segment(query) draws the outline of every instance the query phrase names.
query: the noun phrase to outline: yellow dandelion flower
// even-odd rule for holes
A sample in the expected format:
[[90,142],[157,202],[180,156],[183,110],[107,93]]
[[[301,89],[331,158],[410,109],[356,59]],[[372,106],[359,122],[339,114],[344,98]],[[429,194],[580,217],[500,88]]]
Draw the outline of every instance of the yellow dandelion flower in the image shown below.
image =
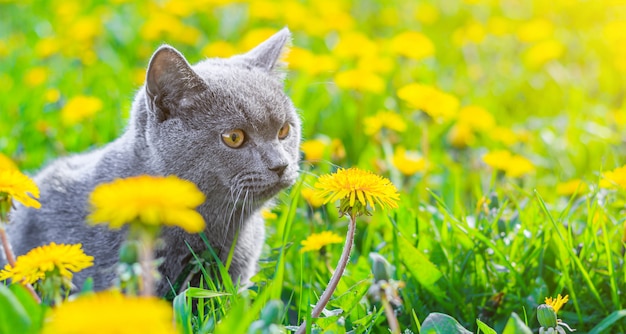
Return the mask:
[[263,19],[273,21],[278,20],[279,16],[281,13],[281,6],[277,3],[267,0],[253,0],[248,3],[248,15],[253,19]]
[[300,252],[317,251],[326,246],[331,244],[343,242],[343,238],[340,236],[330,231],[322,231],[324,232],[311,234],[309,237],[301,242],[302,247]]
[[90,43],[94,39],[102,34],[103,29],[102,20],[100,17],[94,16],[86,16],[82,17],[79,17],[71,26],[68,30],[69,36],[74,42],[81,43]]
[[487,153],[483,157],[483,161],[488,165],[497,170],[503,171],[507,176],[515,178],[516,177],[520,177],[533,171],[535,168],[531,161],[524,157],[519,155],[515,155],[506,150],[498,150]]
[[489,152],[482,157],[483,161],[488,165],[495,169],[502,170],[506,170],[507,162],[511,159],[512,153],[506,150],[497,150]]
[[602,174],[602,178],[599,183],[600,187],[605,188],[620,188],[626,191],[626,164],[625,166],[619,167],[613,170],[604,172]]
[[626,31],[626,21],[622,20],[614,20],[604,24],[602,35],[603,39],[607,41],[607,44],[617,44],[622,42],[626,42],[626,37],[623,32]]
[[382,93],[385,88],[385,81],[380,76],[373,72],[361,69],[352,69],[337,73],[334,78],[334,80],[337,86],[342,89],[353,89],[359,91],[373,93]]
[[487,26],[487,32],[495,36],[502,36],[506,34],[510,33],[512,24],[510,19],[506,18],[502,16],[493,16],[488,19]]
[[56,103],[60,98],[60,93],[58,89],[50,88],[52,89],[47,89],[44,94],[44,98],[47,103]]
[[141,37],[145,40],[153,41],[163,37],[166,34],[174,30],[182,24],[174,15],[167,14],[160,12],[152,12],[148,20],[144,23],[140,30]]
[[520,41],[525,42],[536,42],[548,38],[553,35],[554,29],[554,25],[548,19],[539,18],[527,22],[520,26],[517,32],[517,36]]
[[609,122],[617,126],[620,130],[626,127],[626,106],[623,107],[625,108],[619,109],[614,109],[609,112],[608,117]]
[[39,189],[33,180],[16,169],[5,169],[0,171],[0,201],[4,195],[16,200],[28,207],[40,208],[41,204],[37,200],[39,197]]
[[335,73],[339,65],[338,60],[331,56],[326,54],[314,54],[308,50],[296,47],[292,47],[286,57],[286,61],[290,69],[301,71],[309,75],[314,76],[326,73]]
[[400,88],[397,93],[398,97],[408,103],[410,107],[423,111],[436,121],[440,122],[449,120],[457,116],[459,105],[459,100],[453,95],[442,91],[432,86],[415,83],[411,83]]
[[16,170],[17,168],[16,164],[13,161],[13,160],[1,153],[0,154],[0,170],[5,170],[7,169]]
[[295,31],[302,29],[306,25],[305,21],[309,20],[312,14],[310,10],[302,3],[298,1],[285,1],[280,4],[280,8],[279,13],[281,13],[282,19],[286,26],[288,26]]
[[364,126],[364,130],[365,134],[370,135],[374,135],[381,131],[384,128],[394,131],[398,132],[402,132],[406,131],[407,127],[406,122],[401,115],[392,111],[380,111],[373,116],[367,117],[363,120]]
[[434,23],[439,19],[440,15],[439,9],[434,5],[424,2],[420,2],[417,6],[414,12],[414,15],[418,22],[426,25],[430,25]]
[[131,75],[133,83],[138,86],[142,85],[145,81],[146,75],[146,70],[143,68],[138,68],[133,70]]
[[391,40],[391,50],[396,54],[417,60],[420,60],[434,55],[435,51],[434,43],[425,35],[416,31],[406,31],[394,36]]
[[278,215],[270,210],[269,208],[265,208],[261,210],[261,214],[264,219],[267,220],[273,220],[278,218]]
[[465,123],[461,122],[457,122],[450,130],[447,137],[448,140],[453,147],[461,149],[465,148],[473,144],[475,140],[475,136],[473,131],[471,127]]
[[201,36],[201,32],[197,29],[191,26],[185,24],[178,18],[169,12],[166,11],[162,12],[153,12],[141,28],[140,35],[145,39],[154,41],[165,38],[190,45],[195,45]]
[[13,267],[7,264],[0,273],[0,280],[5,280],[10,278],[13,282],[19,282],[25,284],[32,284],[45,277],[47,273],[57,270],[60,275],[71,280],[73,274],[93,265],[93,257],[85,254],[81,248],[82,244],[57,244],[53,242],[48,245],[41,246],[33,249],[26,254],[18,257]]
[[305,70],[312,62],[314,56],[312,52],[306,49],[294,46],[290,50],[286,57],[286,62],[290,70]]
[[484,39],[486,35],[485,27],[479,22],[473,21],[467,23],[463,26],[455,30],[453,34],[453,41],[456,45],[461,46],[472,44],[480,44]]
[[48,76],[48,69],[44,67],[33,67],[27,72],[24,78],[24,82],[30,87],[34,87],[38,86],[42,84],[47,80]]
[[103,105],[102,101],[96,97],[88,96],[77,96],[70,99],[64,107],[62,108],[61,113],[62,122],[68,126],[74,125],[84,120],[94,116],[99,111],[102,109]]
[[220,57],[222,58],[229,57],[236,54],[237,50],[232,44],[225,41],[213,41],[203,48],[201,52],[204,56],[209,57]]
[[361,70],[366,72],[379,74],[383,75],[389,73],[395,68],[396,64],[396,60],[390,57],[379,55],[367,55],[369,56],[364,56],[359,59],[356,67]]
[[472,130],[483,132],[488,131],[492,129],[496,126],[496,122],[494,116],[483,107],[473,105],[469,105],[464,107],[459,110],[457,122],[468,125]]
[[175,15],[181,18],[187,17],[192,15],[196,11],[200,9],[196,2],[190,1],[171,0],[164,2],[162,7],[164,12],[167,12]]
[[304,160],[308,162],[315,163],[323,160],[326,151],[329,145],[328,140],[318,139],[313,139],[302,142],[301,149],[304,154]]
[[418,172],[422,172],[426,170],[426,162],[424,158],[420,156],[417,152],[413,151],[408,151],[403,147],[398,147],[395,151],[393,157],[392,162],[395,167],[403,174],[409,176],[414,174]]
[[489,132],[489,136],[490,136],[492,140],[497,141],[502,143],[508,147],[512,146],[520,141],[520,136],[511,129],[506,127],[501,126],[497,126]]
[[505,171],[506,175],[514,178],[523,176],[532,172],[535,170],[534,164],[528,159],[520,155],[514,155],[508,163],[508,165]]
[[250,31],[244,35],[239,44],[239,50],[251,50],[262,42],[266,40],[277,32],[277,30],[273,28],[259,28]]
[[524,63],[527,67],[532,68],[538,68],[544,65],[550,61],[555,60],[561,57],[564,53],[565,49],[564,45],[560,42],[556,40],[548,40],[539,42],[528,49],[524,56]]
[[100,293],[81,296],[74,300],[66,302],[52,309],[45,322],[43,333],[67,334],[84,333],[102,334],[107,333],[129,334],[134,333],[173,334],[177,333],[173,320],[173,311],[167,302],[154,297],[145,297],[127,296],[114,292],[100,292]]
[[307,187],[301,189],[301,195],[305,200],[311,207],[316,208],[320,207],[324,204],[325,200],[325,199],[318,196],[316,190],[311,188],[305,188]]
[[93,223],[108,223],[111,228],[119,228],[124,224],[137,222],[149,226],[156,226],[161,224],[180,227],[191,233],[196,233],[202,231],[205,225],[204,219],[194,208],[205,202],[205,196],[192,182],[180,179],[174,176],[163,177],[143,175],[124,179],[118,179],[112,182],[97,186],[90,195],[89,201],[93,212],[88,216],[88,220]]
[[307,22],[317,22],[317,24],[323,28],[319,31],[325,35],[316,35],[318,37],[323,37],[331,31],[343,32],[353,30],[356,23],[349,6],[346,3],[337,1],[336,2],[330,1],[314,1],[310,3],[320,17],[315,20],[304,20]]
[[335,161],[344,159],[346,155],[345,147],[340,139],[336,138],[331,141],[330,147],[331,146],[332,159]]
[[361,32],[355,31],[348,31],[339,35],[339,40],[334,49],[333,50],[333,54],[341,58],[354,58],[378,54],[379,47],[377,43],[371,40],[368,36]]
[[558,183],[556,187],[556,194],[563,196],[570,196],[576,193],[580,194],[586,192],[587,188],[586,184],[580,179],[575,179],[567,181]]
[[397,202],[399,199],[399,194],[395,186],[387,179],[367,171],[356,168],[349,169],[339,169],[336,173],[323,175],[318,180],[314,187],[318,189],[317,197],[325,198],[325,203],[333,202],[337,200],[342,200],[339,209],[342,214],[348,213],[353,216],[357,216],[364,213],[368,215],[367,205],[374,210],[376,204],[383,208],[398,208]]
[[552,307],[556,314],[569,299],[569,296],[567,295],[563,298],[560,293],[557,297],[558,298],[546,297],[544,303]]
[[35,53],[38,57],[42,58],[46,58],[51,56],[57,53],[61,48],[62,43],[60,39],[55,37],[46,37],[38,40],[35,46]]

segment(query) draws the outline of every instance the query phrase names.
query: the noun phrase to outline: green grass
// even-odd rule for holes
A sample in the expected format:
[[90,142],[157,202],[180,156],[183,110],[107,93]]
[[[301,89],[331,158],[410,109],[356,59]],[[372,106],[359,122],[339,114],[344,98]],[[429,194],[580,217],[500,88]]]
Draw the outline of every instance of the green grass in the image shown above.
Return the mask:
[[[294,46],[335,60],[335,69],[309,74],[306,66],[291,68],[285,89],[302,116],[304,141],[316,138],[339,139],[346,153],[337,157],[327,148],[322,162],[303,161],[301,182],[279,196],[274,218],[267,221],[267,243],[253,288],[238,294],[236,285],[204,283],[215,294],[191,289],[188,295],[198,303],[195,315],[189,302],[179,296],[173,306],[184,324],[182,333],[242,333],[252,327],[268,331],[271,325],[296,326],[305,319],[324,289],[341,252],[341,245],[328,246],[322,253],[300,253],[300,242],[312,233],[330,230],[344,236],[348,218],[339,218],[334,204],[312,209],[301,196],[301,190],[313,186],[316,176],[354,165],[390,178],[402,193],[398,209],[359,218],[355,245],[345,274],[327,309],[340,311],[312,321],[324,331],[384,333],[389,328],[380,303],[367,296],[373,278],[367,256],[376,251],[395,266],[394,279],[404,282],[401,305],[395,310],[401,327],[417,334],[429,313],[446,313],[475,333],[478,329],[477,319],[501,333],[514,312],[533,329],[539,328],[534,311],[545,297],[568,294],[570,299],[558,316],[579,332],[626,331],[622,293],[626,288],[624,229],[624,188],[606,189],[598,186],[604,172],[625,165],[626,88],[625,40],[610,33],[612,24],[626,21],[625,2],[557,2],[549,6],[540,1],[487,1],[477,4],[460,1],[394,1],[338,1],[337,5],[292,1],[282,2],[265,18],[248,3],[191,5],[178,3],[181,14],[172,18],[198,31],[196,40],[183,40],[191,33],[167,32],[146,38],[141,31],[159,13],[174,13],[155,4],[112,3],[97,1],[69,1],[7,2],[0,6],[0,151],[30,174],[57,157],[98,147],[116,138],[125,126],[132,98],[138,89],[151,52],[166,41],[182,51],[192,63],[204,58],[203,48],[218,41],[227,41],[239,52],[247,51],[240,43],[259,28],[291,27]],[[498,139],[493,128],[474,132],[475,139],[465,147],[454,146],[449,137],[458,120],[435,121],[396,96],[398,88],[413,82],[431,85],[457,97],[461,106],[480,105],[494,116],[497,126],[516,132],[516,142],[508,143]],[[368,66],[388,58],[392,67],[378,74],[384,81],[383,91],[371,92],[337,86],[334,74],[361,66],[359,57],[340,57],[334,48],[348,32],[359,32],[380,47],[366,62]],[[417,61],[391,52],[388,41],[405,30],[420,31],[434,43],[436,54]],[[535,170],[520,177],[508,177],[483,163],[483,154],[502,148],[531,159]],[[60,110],[77,95],[97,96],[103,108],[75,125],[63,124]],[[385,131],[377,136],[364,134],[364,120],[382,110],[392,110],[402,116],[408,128],[403,132]],[[418,152],[429,162],[428,170],[404,176],[391,161],[398,146]],[[526,58],[530,49],[545,40],[557,40],[564,52],[544,63],[532,66]],[[517,38],[525,24],[543,18],[554,25],[548,36],[527,42]],[[485,33],[480,41],[456,41],[468,25],[478,22]],[[581,178],[586,186],[575,194],[559,195],[558,183]],[[83,20],[94,20],[94,34],[84,37],[74,25]],[[338,10],[352,19],[352,26],[340,32],[340,19],[330,15]],[[502,35],[495,34],[490,21],[501,17],[509,27]],[[41,41],[54,36],[55,53],[43,56]],[[47,71],[41,82],[33,84],[27,78],[37,66]],[[417,17],[434,9],[439,16],[431,22]],[[58,90],[59,100],[45,98],[51,90]],[[328,32],[316,27],[330,25]]]

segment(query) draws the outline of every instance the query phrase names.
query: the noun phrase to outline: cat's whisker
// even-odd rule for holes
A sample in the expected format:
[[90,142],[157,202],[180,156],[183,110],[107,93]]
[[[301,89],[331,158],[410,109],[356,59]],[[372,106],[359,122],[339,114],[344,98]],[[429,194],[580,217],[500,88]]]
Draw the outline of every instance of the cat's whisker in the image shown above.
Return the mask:
[[248,198],[250,192],[247,189],[242,203],[241,215],[240,217],[238,226],[236,226],[238,232],[241,229],[245,221],[246,216],[247,217],[246,213],[246,209]]
[[[237,204],[241,195],[243,192],[243,187],[238,186],[240,182],[237,182],[233,187],[236,189],[237,193],[236,197],[234,198],[235,199],[228,204],[233,206],[227,220],[226,224],[226,228],[225,230],[227,234],[230,229],[231,229],[231,223],[235,220],[234,217],[235,213],[237,209]],[[224,238],[223,241],[222,247],[224,247],[226,242],[226,238]]]
[[341,166],[336,164],[329,160],[323,159],[319,159],[321,160],[301,160],[300,163],[301,165],[305,165],[310,168],[313,168],[313,166],[318,165],[325,165],[333,167],[334,169],[341,168]]

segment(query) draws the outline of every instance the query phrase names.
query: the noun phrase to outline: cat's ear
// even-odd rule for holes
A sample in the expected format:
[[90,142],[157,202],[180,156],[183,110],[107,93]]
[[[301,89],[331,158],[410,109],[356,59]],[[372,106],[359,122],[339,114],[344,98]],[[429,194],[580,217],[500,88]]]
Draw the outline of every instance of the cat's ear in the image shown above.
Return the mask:
[[244,58],[252,65],[267,71],[283,79],[284,77],[284,71],[286,64],[283,60],[291,45],[291,34],[288,28],[285,27],[244,55]]
[[146,83],[145,87],[146,91],[148,106],[152,112],[156,113],[158,121],[163,121],[171,117],[181,116],[176,114],[179,110],[177,103],[183,100],[186,94],[190,93],[204,85],[204,83],[193,70],[182,54],[172,47],[167,45],[163,45],[155,51],[150,61],[146,76]]

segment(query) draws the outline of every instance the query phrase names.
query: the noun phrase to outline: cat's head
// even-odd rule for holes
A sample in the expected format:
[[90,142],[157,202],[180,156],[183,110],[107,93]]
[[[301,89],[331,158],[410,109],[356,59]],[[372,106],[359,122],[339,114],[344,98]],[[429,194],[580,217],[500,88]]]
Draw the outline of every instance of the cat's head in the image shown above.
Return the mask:
[[145,88],[145,101],[147,112],[145,135],[152,166],[160,173],[177,175],[195,182],[209,197],[222,196],[226,199],[261,203],[295,182],[299,169],[300,120],[291,101],[284,93],[284,65],[281,58],[290,42],[290,34],[286,27],[247,53],[226,59],[207,59],[191,66],[180,52],[169,46],[162,46],[153,55],[148,68]]

